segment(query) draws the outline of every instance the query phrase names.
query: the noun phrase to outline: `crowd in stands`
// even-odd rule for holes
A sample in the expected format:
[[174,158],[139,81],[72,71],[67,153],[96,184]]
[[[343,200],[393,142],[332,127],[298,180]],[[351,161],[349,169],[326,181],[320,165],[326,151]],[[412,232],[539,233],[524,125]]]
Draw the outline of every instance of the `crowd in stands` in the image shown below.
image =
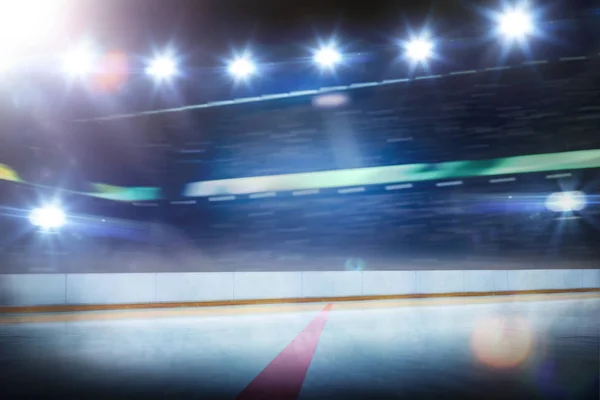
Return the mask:
[[[29,226],[25,216],[17,217],[1,213],[0,272],[105,272],[351,269],[476,268],[533,268],[593,266],[600,255],[598,248],[598,206],[592,201],[586,210],[573,214],[552,213],[544,208],[545,196],[561,190],[585,190],[592,196],[597,192],[598,170],[574,171],[565,179],[548,179],[545,173],[517,176],[514,182],[490,184],[487,179],[467,178],[460,186],[439,188],[429,183],[415,184],[414,189],[391,191],[367,186],[365,192],[353,194],[327,193],[302,197],[286,196],[218,202],[200,199],[192,204],[171,204],[173,194],[190,181],[402,164],[484,159],[600,148],[597,122],[600,118],[600,71],[596,60],[576,60],[498,71],[456,76],[347,91],[347,104],[336,108],[317,107],[310,96],[175,113],[135,119],[73,124],[66,137],[84,133],[92,139],[79,139],[77,150],[91,152],[92,144],[104,141],[109,169],[87,165],[94,171],[86,172],[85,157],[79,157],[83,173],[105,183],[129,167],[129,177],[143,176],[164,186],[167,199],[151,208],[128,204],[78,212],[74,206],[70,224],[59,233],[38,232]],[[118,137],[125,137],[118,161],[108,149],[119,146]],[[127,166],[117,163],[129,154]]]
[[136,208],[129,205],[131,218],[87,214],[73,214],[69,224],[58,233],[44,232],[29,227],[24,219],[12,223],[19,235],[3,236],[0,270],[14,272],[111,272],[229,271],[233,270],[396,269],[537,268],[593,267],[598,261],[598,205],[590,203],[584,211],[573,213],[557,213],[546,210],[545,201],[548,194],[581,179],[598,179],[595,170],[561,180],[550,180],[541,175],[521,177],[521,181],[490,185],[487,180],[468,181],[457,187],[418,187],[400,191],[371,190],[354,194],[333,193],[302,197],[287,197],[178,205],[166,204],[145,210],[148,217],[135,219]]
[[[211,111],[191,111],[184,118],[198,116],[198,129],[179,133],[181,161],[194,165],[204,179],[220,179],[388,165],[486,159],[597,148],[600,144],[600,136],[595,134],[595,123],[600,117],[600,71],[597,60],[558,62],[551,65],[529,66],[501,72],[485,72],[347,91],[348,102],[339,107],[328,108],[316,107],[311,97],[225,107]],[[183,118],[175,113],[167,118]],[[201,125],[206,114],[206,126]]]

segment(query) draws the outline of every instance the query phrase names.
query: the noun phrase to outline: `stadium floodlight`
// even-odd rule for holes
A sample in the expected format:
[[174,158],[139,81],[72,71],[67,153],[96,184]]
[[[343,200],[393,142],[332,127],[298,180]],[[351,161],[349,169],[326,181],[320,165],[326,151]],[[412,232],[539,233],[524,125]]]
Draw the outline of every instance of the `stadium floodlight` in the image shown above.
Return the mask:
[[418,38],[410,41],[405,44],[406,56],[411,60],[417,62],[423,62],[427,60],[432,55],[434,46],[432,41],[422,38]]
[[94,51],[88,45],[82,44],[68,52],[64,55],[63,62],[63,69],[66,74],[70,76],[83,76],[89,74],[94,70],[97,57]]
[[247,77],[255,73],[257,68],[253,61],[247,57],[240,57],[230,62],[228,69],[229,73],[236,78],[242,79]]
[[562,192],[554,193],[549,196],[546,201],[546,207],[550,210],[556,212],[568,212],[579,211],[583,210],[586,206],[586,198],[584,192],[574,191],[568,192]]
[[338,50],[331,46],[323,47],[314,53],[314,62],[318,65],[323,68],[332,68],[336,65],[342,61],[342,54]]
[[7,51],[20,51],[28,48],[32,46],[37,46],[49,40],[61,25],[61,19],[64,14],[65,4],[65,0],[0,0],[0,48],[3,52]]
[[31,211],[29,215],[29,219],[32,224],[37,227],[44,229],[58,229],[66,224],[66,217],[64,212],[60,209],[56,207],[50,206],[46,206],[48,207],[37,208]]
[[158,79],[165,79],[171,77],[177,73],[177,68],[175,60],[173,58],[166,56],[159,56],[150,62],[146,69],[146,73],[151,76]]
[[533,33],[534,29],[533,15],[526,10],[519,8],[514,8],[506,11],[499,16],[498,21],[498,30],[501,35],[508,39],[521,39]]

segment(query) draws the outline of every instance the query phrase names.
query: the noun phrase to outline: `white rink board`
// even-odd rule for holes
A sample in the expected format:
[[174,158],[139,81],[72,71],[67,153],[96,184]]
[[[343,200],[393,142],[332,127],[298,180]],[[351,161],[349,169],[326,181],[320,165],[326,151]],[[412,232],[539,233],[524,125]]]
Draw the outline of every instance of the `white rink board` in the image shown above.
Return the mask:
[[578,289],[583,288],[583,270],[577,269],[571,270],[546,270],[546,285],[547,289]]
[[362,272],[350,271],[311,271],[302,273],[302,291],[303,297],[333,297],[362,296]]
[[583,270],[583,284],[584,288],[600,288],[600,270]]
[[299,298],[317,298],[420,294],[485,292],[494,293],[507,291],[558,290],[600,288],[600,270],[469,270],[423,271],[341,271],[275,272],[142,273],[110,274],[58,274],[0,275],[0,306],[88,305],[247,300]]
[[503,270],[464,270],[464,292],[496,292],[507,291],[507,271]]
[[155,274],[151,273],[144,273],[138,274],[128,273],[126,274],[77,274],[67,275],[67,304],[77,305],[80,304],[120,304],[151,303],[155,302]]
[[366,296],[383,295],[393,295],[412,294],[416,293],[416,271],[364,271],[362,274],[362,295]]
[[156,290],[155,297],[155,302],[194,302],[228,300],[233,300],[233,273],[218,273],[157,273],[155,279]]
[[547,270],[509,270],[507,276],[507,283],[508,281],[507,289],[510,291],[539,290],[544,290],[548,288],[547,281]]
[[417,293],[425,294],[446,293],[462,293],[464,290],[464,272],[459,270],[460,271],[416,271]]
[[38,274],[20,275],[17,274],[13,275],[0,275],[0,306],[25,306],[48,305],[64,305],[66,302],[66,275],[62,274],[54,274],[50,275],[44,274]]
[[254,299],[270,299],[293,298],[298,298],[302,297],[302,272],[235,272],[233,292],[235,300]]

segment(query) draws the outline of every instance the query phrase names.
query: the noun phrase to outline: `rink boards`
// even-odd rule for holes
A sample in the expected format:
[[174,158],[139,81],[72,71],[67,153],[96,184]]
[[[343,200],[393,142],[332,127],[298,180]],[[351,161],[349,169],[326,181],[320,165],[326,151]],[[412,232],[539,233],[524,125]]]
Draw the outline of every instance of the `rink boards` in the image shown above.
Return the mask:
[[410,296],[421,297],[443,295],[507,294],[517,292],[574,291],[600,289],[600,269],[565,269],[559,270],[459,270],[437,271],[319,271],[273,272],[175,273],[71,274],[0,275],[0,306],[8,307],[41,306],[98,305],[220,302],[236,302],[268,300],[275,300],[341,298],[375,298],[379,296]]

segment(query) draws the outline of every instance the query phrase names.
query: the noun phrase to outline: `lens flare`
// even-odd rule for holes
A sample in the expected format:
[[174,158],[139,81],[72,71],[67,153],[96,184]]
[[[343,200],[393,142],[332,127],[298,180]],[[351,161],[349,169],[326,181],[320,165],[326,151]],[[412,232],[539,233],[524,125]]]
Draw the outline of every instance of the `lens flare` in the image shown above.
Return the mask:
[[483,319],[477,322],[471,337],[471,346],[474,356],[482,363],[491,367],[499,369],[508,369],[517,367],[525,362],[529,357],[533,348],[535,340],[533,331],[526,320],[519,317],[511,318],[499,316]]

